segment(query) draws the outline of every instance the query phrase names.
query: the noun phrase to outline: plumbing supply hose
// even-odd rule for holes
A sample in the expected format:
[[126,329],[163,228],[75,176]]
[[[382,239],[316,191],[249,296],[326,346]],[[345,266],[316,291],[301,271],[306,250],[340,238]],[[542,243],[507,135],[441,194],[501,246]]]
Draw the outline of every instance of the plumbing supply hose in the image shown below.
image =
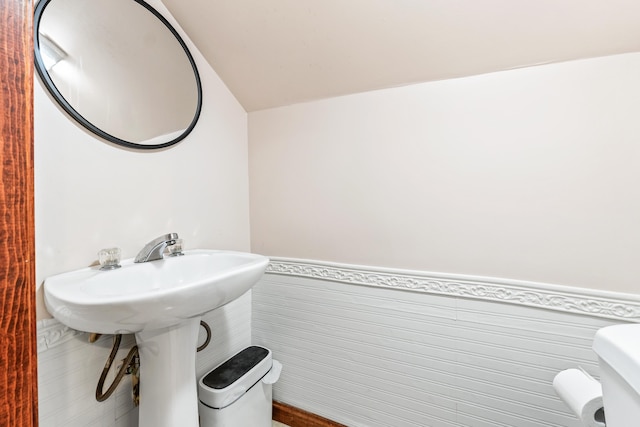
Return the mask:
[[[114,335],[114,342],[109,356],[106,362],[96,388],[96,401],[101,402],[109,398],[113,393],[126,373],[128,368],[133,363],[135,358],[138,357],[138,348],[136,344],[130,349],[112,383],[109,387],[106,392],[103,393],[104,384],[107,375],[110,370],[120,346],[122,338],[122,334]],[[197,348],[198,353],[199,352],[207,347],[211,340],[211,329],[207,323],[201,320],[200,324],[205,330],[207,334],[205,341],[202,345]]]
[[201,320],[200,324],[205,330],[207,335],[205,341],[202,345],[197,348],[197,352],[201,351],[207,347],[211,340],[211,329],[207,323]]
[[109,398],[113,393],[126,373],[129,366],[133,361],[136,356],[138,356],[138,349],[137,345],[133,346],[129,351],[114,379],[110,387],[103,394],[104,383],[115,358],[123,336],[120,334],[114,336],[114,343],[110,354],[105,364],[96,389],[96,401],[101,402]]

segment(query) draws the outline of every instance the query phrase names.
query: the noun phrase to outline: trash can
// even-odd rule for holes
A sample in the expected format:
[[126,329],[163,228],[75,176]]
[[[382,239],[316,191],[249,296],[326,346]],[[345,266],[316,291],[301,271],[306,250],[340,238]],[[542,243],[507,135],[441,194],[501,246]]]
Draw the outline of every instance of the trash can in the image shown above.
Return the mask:
[[272,384],[278,380],[282,367],[280,363],[272,359],[272,354],[270,350],[259,346],[251,346],[246,348],[205,374],[198,382],[200,427],[272,427]]

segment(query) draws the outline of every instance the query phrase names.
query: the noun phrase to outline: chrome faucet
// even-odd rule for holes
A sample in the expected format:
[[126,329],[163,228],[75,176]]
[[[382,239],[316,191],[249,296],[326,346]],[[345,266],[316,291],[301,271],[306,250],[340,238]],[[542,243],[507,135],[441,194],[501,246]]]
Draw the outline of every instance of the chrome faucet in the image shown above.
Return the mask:
[[177,233],[168,233],[170,234],[163,235],[147,243],[135,258],[134,263],[140,263],[163,259],[163,254],[166,247],[169,246],[174,245],[179,237]]

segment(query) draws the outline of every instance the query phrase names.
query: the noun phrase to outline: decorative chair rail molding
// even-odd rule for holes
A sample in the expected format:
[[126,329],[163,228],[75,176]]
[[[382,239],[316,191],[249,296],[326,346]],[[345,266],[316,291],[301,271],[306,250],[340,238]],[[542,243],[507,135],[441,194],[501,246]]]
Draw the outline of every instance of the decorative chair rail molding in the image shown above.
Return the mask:
[[55,319],[44,319],[37,322],[37,351],[39,353],[63,343],[82,333],[82,332],[73,329],[61,323]]
[[281,258],[273,257],[265,273],[326,280],[350,284],[398,289],[402,290],[500,302],[581,314],[617,320],[640,322],[640,295],[618,293],[531,282],[474,276],[448,274],[342,264],[320,261]]

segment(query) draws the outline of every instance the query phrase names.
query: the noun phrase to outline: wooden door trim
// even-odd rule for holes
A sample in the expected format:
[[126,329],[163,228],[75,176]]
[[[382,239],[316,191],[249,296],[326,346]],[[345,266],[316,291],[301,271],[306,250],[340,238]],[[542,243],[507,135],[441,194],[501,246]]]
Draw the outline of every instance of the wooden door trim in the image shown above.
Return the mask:
[[0,158],[2,164],[0,196],[0,425],[26,427],[37,426],[37,363],[35,301],[35,270],[33,142],[33,53],[32,26],[33,6],[31,0],[0,0],[0,80],[2,87],[0,94]]

